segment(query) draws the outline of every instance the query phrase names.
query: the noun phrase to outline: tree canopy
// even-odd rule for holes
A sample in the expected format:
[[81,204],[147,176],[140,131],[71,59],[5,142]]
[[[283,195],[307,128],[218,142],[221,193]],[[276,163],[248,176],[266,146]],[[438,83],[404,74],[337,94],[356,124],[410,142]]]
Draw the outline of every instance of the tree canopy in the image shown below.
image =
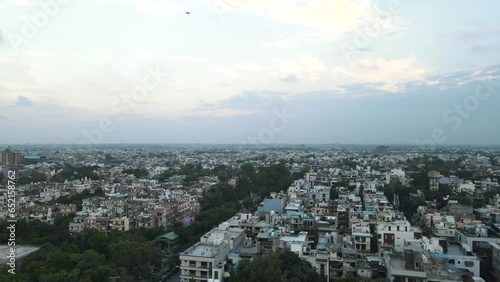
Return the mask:
[[289,251],[282,252],[275,252],[266,257],[258,257],[251,261],[242,261],[241,263],[240,270],[231,277],[231,281],[242,282],[274,282],[278,281],[287,282],[319,282],[323,280],[310,263],[302,259],[297,255]]

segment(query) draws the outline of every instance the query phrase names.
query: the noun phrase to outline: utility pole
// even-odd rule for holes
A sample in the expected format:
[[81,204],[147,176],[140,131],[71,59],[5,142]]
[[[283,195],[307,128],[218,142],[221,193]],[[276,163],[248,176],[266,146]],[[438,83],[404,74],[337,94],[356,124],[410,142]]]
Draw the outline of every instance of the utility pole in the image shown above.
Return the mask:
[[113,279],[114,282],[116,282],[116,278],[117,279],[121,278],[119,276],[117,277],[110,277],[108,278]]

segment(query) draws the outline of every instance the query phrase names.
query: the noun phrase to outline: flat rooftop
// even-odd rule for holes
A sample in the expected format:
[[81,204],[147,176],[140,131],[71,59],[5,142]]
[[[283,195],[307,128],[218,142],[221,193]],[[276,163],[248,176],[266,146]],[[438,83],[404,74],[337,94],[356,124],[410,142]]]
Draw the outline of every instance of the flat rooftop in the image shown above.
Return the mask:
[[184,252],[183,255],[193,256],[204,257],[214,257],[215,255],[215,253],[212,246],[207,244],[197,244],[195,245]]
[[[17,249],[16,250],[16,259],[20,259],[33,253],[39,250],[41,248],[34,246],[17,246],[13,248]],[[0,263],[4,264],[7,260],[7,257],[10,253],[10,249],[14,247],[12,247],[7,245],[0,245]]]
[[426,272],[417,270],[407,269],[406,269],[404,261],[402,255],[398,254],[394,254],[393,256],[391,253],[390,258],[390,265],[392,268],[392,274],[395,276],[422,278],[426,278]]
[[448,244],[448,249],[447,254],[453,256],[465,256],[469,255],[467,253],[460,244],[456,243],[452,243]]

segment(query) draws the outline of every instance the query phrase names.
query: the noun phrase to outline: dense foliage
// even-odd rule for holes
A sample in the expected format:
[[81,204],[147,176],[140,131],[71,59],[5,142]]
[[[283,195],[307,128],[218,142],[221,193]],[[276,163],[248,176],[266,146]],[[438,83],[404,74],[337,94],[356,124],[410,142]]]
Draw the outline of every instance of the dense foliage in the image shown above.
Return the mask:
[[[68,225],[71,220],[68,216],[57,220],[53,226],[39,221],[28,222],[20,219],[17,224],[16,245],[34,245],[41,246],[39,251],[24,262],[23,271],[14,276],[7,273],[7,269],[3,269],[0,273],[0,281],[60,282],[67,281],[108,281],[109,276],[122,276],[126,281],[130,281],[137,277],[142,276],[148,281],[158,281],[158,275],[151,274],[151,267],[159,267],[161,263],[161,256],[159,247],[154,245],[152,240],[165,232],[165,228],[145,229],[134,229],[127,232],[113,232],[105,234],[93,229],[85,230],[73,237],[68,234]],[[0,222],[0,230],[6,230],[6,222]],[[7,234],[0,234],[0,241],[5,242]]]
[[124,174],[132,174],[138,179],[142,179],[147,177],[149,173],[148,172],[146,169],[138,168],[136,169],[125,169],[121,172]]
[[57,182],[63,182],[67,180],[69,181],[82,179],[87,178],[94,180],[100,179],[96,172],[100,168],[97,166],[83,166],[77,167],[67,163],[61,167],[56,167],[55,169],[57,173],[52,179],[52,181]]
[[319,282],[323,280],[310,263],[302,259],[297,255],[289,251],[285,251],[283,252],[275,252],[266,257],[258,257],[251,261],[247,261],[245,260],[241,262],[240,270],[231,278],[231,281],[240,282],[275,282],[279,281],[286,282]]

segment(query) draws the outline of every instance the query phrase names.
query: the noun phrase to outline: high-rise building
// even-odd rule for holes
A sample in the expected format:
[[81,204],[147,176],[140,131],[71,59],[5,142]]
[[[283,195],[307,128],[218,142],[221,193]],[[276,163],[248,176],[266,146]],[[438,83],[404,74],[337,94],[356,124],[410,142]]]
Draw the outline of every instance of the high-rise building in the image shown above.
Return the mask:
[[429,190],[431,191],[435,191],[439,190],[439,181],[441,177],[440,173],[437,171],[431,171],[428,173],[429,183]]
[[23,161],[23,155],[22,153],[18,151],[14,151],[9,147],[2,152],[0,152],[0,165],[15,164],[21,164]]

